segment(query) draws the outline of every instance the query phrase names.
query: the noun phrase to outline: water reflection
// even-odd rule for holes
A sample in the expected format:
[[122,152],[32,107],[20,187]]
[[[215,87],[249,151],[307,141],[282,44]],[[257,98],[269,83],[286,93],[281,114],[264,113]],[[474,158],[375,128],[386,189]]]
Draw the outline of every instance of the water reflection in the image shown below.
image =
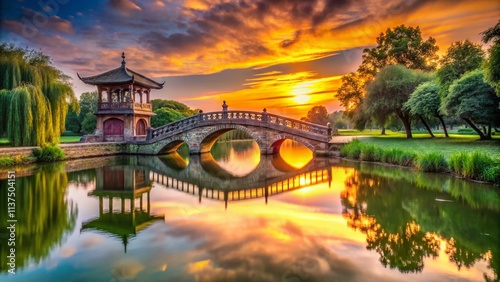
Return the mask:
[[[114,166],[108,167],[96,168],[96,184],[95,188],[88,196],[97,197],[99,201],[99,217],[83,222],[81,229],[82,231],[91,230],[96,230],[116,237],[122,240],[125,252],[127,252],[127,246],[130,239],[137,235],[137,233],[146,228],[155,221],[164,219],[164,216],[154,216],[150,214],[150,199],[151,183],[148,169],[141,169],[135,166]],[[118,209],[112,206],[117,200],[120,203]],[[107,209],[105,209],[104,201],[107,202]]]
[[[377,166],[368,164],[350,163],[358,169],[345,181],[345,189],[341,194],[343,213],[350,227],[360,231],[367,235],[367,249],[376,251],[380,256],[380,262],[385,266],[396,268],[402,272],[421,272],[424,267],[424,258],[429,257],[436,258],[444,243],[445,253],[458,269],[472,267],[479,261],[487,261],[489,268],[494,271],[492,275],[484,274],[485,281],[498,281],[500,249],[499,207],[496,203],[500,199],[498,191],[488,187],[444,177],[440,175],[418,174],[402,169],[381,169]],[[415,181],[420,186],[429,190],[415,189]],[[446,190],[455,191],[450,194]],[[411,174],[412,178],[406,178]]]
[[48,166],[42,166],[37,174],[16,179],[16,245],[10,247],[6,241],[8,237],[7,222],[8,217],[7,210],[7,180],[0,180],[0,227],[0,236],[2,240],[0,246],[0,272],[5,272],[9,269],[5,259],[10,253],[10,248],[15,246],[16,266],[18,270],[22,270],[30,263],[38,263],[47,258],[51,250],[63,242],[66,235],[73,230],[78,213],[76,206],[65,198],[68,182],[68,178],[62,163]]
[[313,152],[308,148],[304,145],[295,141],[288,139],[286,139],[282,144],[280,148],[279,154],[285,162],[295,169],[300,168],[304,166],[310,162],[313,158]]
[[[64,172],[62,166],[47,166],[32,176],[19,178],[20,183],[31,183],[20,196],[25,212],[21,217],[25,234],[18,250],[24,263],[15,276],[0,275],[1,281],[110,281],[122,280],[153,281],[443,281],[451,280],[472,281],[494,281],[498,278],[500,233],[497,221],[500,213],[500,193],[490,186],[462,181],[442,175],[419,173],[403,169],[325,159],[302,160],[292,164],[293,151],[275,156],[260,156],[257,164],[243,161],[250,155],[254,156],[255,148],[248,142],[246,151],[240,141],[238,148],[222,147],[220,155],[186,156],[178,153],[159,157],[120,157],[108,162],[86,162],[85,170]],[[2,205],[5,201],[5,180],[0,180]],[[68,163],[66,169],[74,170],[74,166]],[[6,215],[1,210],[2,224]],[[4,258],[6,249],[0,249]],[[78,205],[78,212],[72,202]]]

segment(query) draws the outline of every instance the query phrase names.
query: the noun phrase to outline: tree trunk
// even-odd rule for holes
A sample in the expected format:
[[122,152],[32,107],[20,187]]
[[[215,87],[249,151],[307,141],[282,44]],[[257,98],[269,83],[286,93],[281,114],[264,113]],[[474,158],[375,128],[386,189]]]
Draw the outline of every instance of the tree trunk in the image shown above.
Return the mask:
[[486,136],[488,134],[487,129],[487,127],[483,125],[482,128],[483,128],[483,132]]
[[440,115],[436,115],[440,121],[442,125],[444,131],[445,137],[449,137],[445,123],[443,117]]
[[386,135],[386,130],[385,126],[382,126],[381,133],[381,135]]
[[430,127],[423,117],[420,114],[419,117],[422,123],[425,127],[429,133],[432,138],[434,138],[435,137]]
[[492,132],[491,128],[492,130],[492,128],[490,123],[488,126],[488,138],[491,139],[492,133],[491,135]]
[[490,136],[489,138],[483,134],[483,132],[468,119],[467,118],[463,118],[464,122],[465,120],[469,126],[477,132],[480,137],[480,140],[488,140],[492,138]]
[[411,121],[410,116],[400,111],[397,111],[396,113],[401,120],[405,128],[407,140],[412,138],[411,125]]

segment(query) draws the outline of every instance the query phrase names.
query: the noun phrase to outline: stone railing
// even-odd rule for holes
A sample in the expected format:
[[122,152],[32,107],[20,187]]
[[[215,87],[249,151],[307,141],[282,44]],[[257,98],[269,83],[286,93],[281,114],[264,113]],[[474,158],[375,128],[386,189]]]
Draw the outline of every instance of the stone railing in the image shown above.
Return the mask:
[[100,102],[102,103],[98,103],[98,110],[122,109],[131,109],[146,110],[151,111],[152,107],[150,103],[144,103],[124,102]]
[[197,115],[173,122],[160,127],[148,130],[147,140],[155,139],[167,135],[171,135],[185,131],[195,127],[201,126],[231,123],[239,123],[245,125],[250,125],[270,128],[291,133],[301,136],[316,139],[329,139],[331,132],[331,127],[319,125],[268,113],[264,110],[262,113],[249,111],[225,111],[205,113],[201,112]]

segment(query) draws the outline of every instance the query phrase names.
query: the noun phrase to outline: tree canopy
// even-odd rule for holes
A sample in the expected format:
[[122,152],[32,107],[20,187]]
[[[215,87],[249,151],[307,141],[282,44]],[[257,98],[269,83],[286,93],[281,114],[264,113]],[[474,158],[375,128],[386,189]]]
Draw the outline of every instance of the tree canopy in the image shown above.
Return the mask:
[[158,127],[174,121],[188,117],[197,114],[199,110],[194,110],[190,108],[186,105],[177,101],[169,100],[155,99],[151,101],[153,110],[153,112],[157,114],[151,118],[151,127]]
[[411,127],[411,115],[407,109],[403,107],[412,92],[422,83],[430,80],[431,76],[425,72],[411,70],[401,65],[391,65],[381,69],[380,73],[376,76],[374,81],[368,84],[366,97],[363,103],[366,111],[372,115],[377,115],[380,119],[387,118],[389,114],[394,113],[401,119],[405,127],[407,138],[412,138]]
[[65,120],[69,105],[76,110],[78,106],[68,77],[59,70],[52,66],[49,57],[40,52],[19,48],[13,45],[0,44],[0,88],[1,92],[0,105],[3,114],[0,118],[0,136],[6,135],[13,146],[41,145],[58,142],[59,135],[65,130]]
[[370,49],[368,48],[363,50],[362,63],[357,71],[370,76],[374,76],[385,66],[399,64],[411,69],[416,69],[428,71],[436,68],[438,57],[436,53],[439,49],[434,38],[430,37],[426,40],[423,39],[419,27],[407,27],[403,24],[392,29],[388,28],[385,34],[381,33],[377,40],[377,46]]
[[440,61],[442,67],[436,72],[437,80],[441,87],[440,90],[440,94],[443,98],[448,94],[449,86],[457,79],[467,72],[480,68],[484,58],[484,52],[481,48],[481,44],[475,44],[468,40],[463,41],[459,41],[452,43],[445,54]]
[[[491,126],[498,126],[500,123],[500,110],[499,108],[500,98],[496,96],[492,87],[488,84],[484,82],[484,72],[481,70],[476,70],[466,74],[454,82],[450,87],[448,96],[444,98],[443,105],[443,110],[449,115],[458,116],[468,123],[479,135],[481,139],[491,139]],[[479,129],[477,125],[489,126],[488,131],[484,133]]]
[[313,123],[322,125],[326,125],[328,122],[328,113],[327,109],[323,106],[315,106],[309,110],[307,115],[306,117],[302,117],[301,120]]
[[492,46],[488,50],[489,54],[489,58],[485,61],[484,65],[485,73],[485,79],[495,90],[496,94],[500,97],[500,19],[494,27],[490,28],[483,32],[483,37],[482,39],[484,43],[488,43],[493,40]]
[[430,119],[433,117],[437,117],[441,121],[446,137],[449,137],[446,128],[446,126],[443,119],[443,115],[441,109],[441,99],[439,95],[439,86],[435,81],[431,81],[420,84],[410,96],[408,100],[404,105],[404,106],[412,115],[419,116],[426,119]]
[[95,130],[97,126],[97,119],[94,114],[97,112],[98,94],[95,90],[94,92],[86,92],[81,94],[79,101],[80,110],[79,113],[69,108],[66,124],[66,128],[72,132],[79,133],[92,134]]
[[377,46],[372,48],[367,48],[363,50],[362,62],[356,73],[351,73],[342,77],[342,84],[336,93],[336,97],[346,109],[348,115],[353,121],[357,129],[364,129],[365,123],[372,119],[384,128],[388,113],[384,111],[373,111],[366,104],[361,102],[366,97],[366,84],[373,79],[382,68],[386,66],[399,64],[410,69],[429,71],[435,69],[438,61],[438,57],[436,53],[438,50],[435,39],[431,37],[426,40],[423,39],[419,27],[407,27],[403,24],[394,28],[389,28],[377,38]]

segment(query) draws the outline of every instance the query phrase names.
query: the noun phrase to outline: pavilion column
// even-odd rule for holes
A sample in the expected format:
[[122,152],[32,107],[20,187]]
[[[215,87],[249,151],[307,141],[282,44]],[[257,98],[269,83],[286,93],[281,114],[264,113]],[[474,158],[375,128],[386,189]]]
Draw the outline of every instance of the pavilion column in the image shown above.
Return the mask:
[[109,197],[108,204],[109,202],[109,212],[112,213],[113,211],[113,197]]
[[147,103],[150,103],[150,91],[146,91],[147,95]]
[[150,212],[150,191],[148,191],[147,194],[147,213],[149,216]]
[[110,88],[108,88],[107,93],[107,102],[110,103],[111,101],[112,89]]
[[140,95],[140,103],[142,104],[143,103],[143,99],[142,95],[143,93],[142,89],[138,91]]
[[135,199],[133,196],[131,199],[131,209],[132,219],[132,223],[136,224],[135,223]]
[[100,87],[98,87],[98,103],[102,103],[102,88]]
[[125,209],[125,198],[122,197],[121,200],[121,213],[124,213]]
[[143,208],[143,194],[141,194],[140,197],[140,209],[142,212]]
[[102,216],[103,214],[103,197],[101,196],[99,196],[99,215]]

